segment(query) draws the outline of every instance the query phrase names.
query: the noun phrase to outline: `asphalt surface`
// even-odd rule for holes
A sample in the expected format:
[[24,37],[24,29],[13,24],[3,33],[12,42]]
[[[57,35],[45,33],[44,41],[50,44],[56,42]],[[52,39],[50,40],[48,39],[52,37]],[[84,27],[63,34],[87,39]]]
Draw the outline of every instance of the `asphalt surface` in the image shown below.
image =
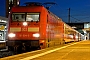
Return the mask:
[[72,43],[66,44],[62,46],[55,47],[42,50],[35,51],[33,52],[29,52],[17,55],[9,57],[8,57],[1,59],[0,60],[90,60],[90,40],[85,40],[87,41],[83,41]]

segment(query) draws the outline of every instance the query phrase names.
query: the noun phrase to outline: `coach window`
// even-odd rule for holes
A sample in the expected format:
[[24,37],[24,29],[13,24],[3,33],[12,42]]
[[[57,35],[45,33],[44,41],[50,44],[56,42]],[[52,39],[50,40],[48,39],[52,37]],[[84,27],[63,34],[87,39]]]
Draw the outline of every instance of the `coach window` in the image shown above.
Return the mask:
[[35,21],[39,21],[39,15],[41,14],[37,13],[27,13],[26,17],[26,21],[30,21],[31,22]]
[[25,13],[13,13],[12,16],[12,20],[15,21],[25,21]]

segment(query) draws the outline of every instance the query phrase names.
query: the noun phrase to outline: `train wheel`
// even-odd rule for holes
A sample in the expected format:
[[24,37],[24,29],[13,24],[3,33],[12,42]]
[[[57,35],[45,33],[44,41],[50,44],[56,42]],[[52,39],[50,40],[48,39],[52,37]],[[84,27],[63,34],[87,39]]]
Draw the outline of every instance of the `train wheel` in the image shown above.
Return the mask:
[[18,46],[14,46],[14,50],[15,54],[17,54],[18,48]]
[[65,44],[65,40],[63,40],[63,44]]
[[8,50],[10,51],[14,51],[14,48],[10,46],[8,46]]

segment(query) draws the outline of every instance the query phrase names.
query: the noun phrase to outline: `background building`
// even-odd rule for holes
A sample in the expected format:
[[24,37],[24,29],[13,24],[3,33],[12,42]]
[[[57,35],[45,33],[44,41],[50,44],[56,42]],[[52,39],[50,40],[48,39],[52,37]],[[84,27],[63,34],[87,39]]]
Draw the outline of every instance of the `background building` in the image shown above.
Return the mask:
[[69,25],[73,28],[80,32],[81,33],[85,36],[85,40],[90,40],[90,22],[86,22],[82,23],[66,23]]
[[1,17],[0,15],[0,42],[3,41],[5,41],[7,28],[7,23],[8,19],[4,17]]
[[8,17],[8,13],[9,14],[12,7],[13,6],[18,6],[20,2],[20,0],[6,0],[6,17]]
[[89,36],[87,38],[89,41],[90,39],[90,22],[85,22],[84,25],[84,30],[83,28],[85,35]]
[[83,34],[84,34],[84,31],[81,29],[84,29],[84,23],[66,23],[76,30]]

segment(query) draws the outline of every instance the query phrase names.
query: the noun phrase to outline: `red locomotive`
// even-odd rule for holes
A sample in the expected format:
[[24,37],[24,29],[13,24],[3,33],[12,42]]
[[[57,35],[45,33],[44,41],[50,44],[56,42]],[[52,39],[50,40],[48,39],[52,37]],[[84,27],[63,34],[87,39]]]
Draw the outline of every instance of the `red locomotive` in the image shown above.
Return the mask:
[[58,17],[46,9],[45,7],[38,3],[30,3],[28,4],[26,5],[28,6],[18,6],[12,7],[10,14],[9,20],[8,35],[8,39],[7,44],[9,49],[15,51],[22,50],[41,49],[53,46],[62,44],[64,43],[66,39],[64,39],[65,37],[65,24],[62,20],[62,19]]

